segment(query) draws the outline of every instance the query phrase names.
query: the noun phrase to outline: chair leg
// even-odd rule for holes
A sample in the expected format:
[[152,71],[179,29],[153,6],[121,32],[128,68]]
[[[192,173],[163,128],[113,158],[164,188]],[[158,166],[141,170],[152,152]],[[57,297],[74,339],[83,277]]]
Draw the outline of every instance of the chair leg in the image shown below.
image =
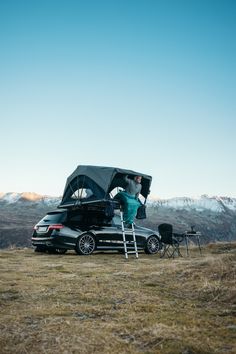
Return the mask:
[[160,253],[160,258],[163,258],[165,255],[167,251],[167,245],[166,244],[162,244],[162,249]]
[[168,244],[163,244],[163,251],[160,256],[160,258],[164,258],[165,254],[169,259],[171,255],[170,249],[170,245]]
[[175,258],[175,254],[176,255],[180,257],[183,257],[179,249],[179,245],[173,244],[174,245],[164,244],[163,247],[163,251],[160,256],[160,258],[164,258],[165,254],[168,258]]
[[179,253],[178,250],[175,245],[170,246],[172,247],[172,251],[170,255],[170,258],[175,258],[175,256],[176,252],[178,256]]
[[183,257],[181,253],[179,248],[179,244],[175,244],[177,245],[174,245],[175,251],[177,254],[177,256],[182,257]]

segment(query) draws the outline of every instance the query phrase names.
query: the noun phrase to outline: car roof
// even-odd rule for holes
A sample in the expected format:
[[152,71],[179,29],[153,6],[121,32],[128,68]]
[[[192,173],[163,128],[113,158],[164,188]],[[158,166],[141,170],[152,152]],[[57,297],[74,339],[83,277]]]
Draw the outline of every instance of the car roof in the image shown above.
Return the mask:
[[67,209],[57,209],[47,212],[47,215],[50,214],[62,213],[67,212]]

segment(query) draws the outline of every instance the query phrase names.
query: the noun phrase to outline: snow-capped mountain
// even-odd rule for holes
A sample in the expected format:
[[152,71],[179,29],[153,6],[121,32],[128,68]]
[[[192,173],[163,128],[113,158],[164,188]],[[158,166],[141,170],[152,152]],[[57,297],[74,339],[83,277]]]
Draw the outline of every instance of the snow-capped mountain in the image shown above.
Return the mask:
[[[150,228],[156,230],[161,223],[169,223],[173,225],[173,230],[180,233],[190,229],[191,225],[195,225],[196,230],[201,231],[203,243],[218,241],[231,241],[236,240],[236,198],[220,197],[211,197],[205,195],[195,198],[188,198],[184,197],[165,199],[156,199],[150,197],[147,206],[147,220],[137,221],[137,223]],[[7,193],[0,193],[0,248],[8,247],[12,245],[21,246],[31,246],[32,227],[49,211],[55,210],[60,203],[62,197],[55,197],[28,192],[20,193],[11,192]]]
[[61,197],[55,197],[46,195],[42,195],[32,192],[27,192],[19,193],[13,192],[9,192],[7,193],[0,193],[0,203],[14,204],[17,203],[25,202],[41,204],[51,206],[56,206],[60,203],[61,199]]
[[[150,197],[148,203],[149,206],[167,208],[178,210],[191,210],[202,211],[207,210],[218,213],[225,212],[226,210],[230,210],[236,212],[236,198],[222,197],[215,196],[211,197],[204,194],[203,196],[191,198],[187,197],[178,197],[167,199],[159,199]],[[21,193],[11,192],[6,193],[0,193],[0,203],[15,204],[13,203],[27,202],[41,204],[51,206],[56,206],[61,202],[61,197],[42,195],[32,192],[25,192]]]
[[218,213],[225,212],[226,210],[230,210],[236,212],[236,198],[222,197],[215,196],[211,197],[207,196],[208,195],[204,195],[199,197],[193,198],[181,197],[166,199],[152,199],[149,201],[149,205],[159,207],[175,209],[184,210],[191,210],[202,211],[207,210]]

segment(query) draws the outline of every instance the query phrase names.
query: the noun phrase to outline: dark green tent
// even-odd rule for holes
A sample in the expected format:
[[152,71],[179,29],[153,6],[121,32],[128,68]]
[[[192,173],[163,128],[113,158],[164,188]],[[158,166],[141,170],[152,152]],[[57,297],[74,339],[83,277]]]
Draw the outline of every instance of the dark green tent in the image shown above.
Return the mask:
[[142,176],[142,183],[141,195],[146,199],[150,191],[150,188],[152,177],[142,173],[130,170],[113,167],[94,166],[86,165],[79,165],[71,175],[67,179],[60,207],[95,202],[93,201],[111,200],[110,192],[111,192],[118,187],[125,188],[126,183],[123,177],[127,175],[131,178],[135,176]]

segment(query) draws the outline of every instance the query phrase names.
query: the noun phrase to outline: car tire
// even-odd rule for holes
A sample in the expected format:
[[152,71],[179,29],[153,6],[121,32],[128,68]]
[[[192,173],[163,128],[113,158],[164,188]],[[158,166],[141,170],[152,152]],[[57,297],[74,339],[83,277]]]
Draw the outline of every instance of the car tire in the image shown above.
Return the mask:
[[88,255],[92,254],[95,249],[96,245],[95,237],[92,235],[88,233],[85,233],[78,238],[75,249],[77,254],[84,255]]
[[161,249],[161,245],[160,241],[157,236],[151,235],[146,241],[145,247],[144,250],[146,254],[155,254]]
[[42,246],[35,246],[37,247],[33,250],[36,252],[44,253],[48,250],[44,247]]
[[65,249],[53,248],[49,248],[48,251],[49,254],[64,254],[68,251]]
[[67,249],[56,249],[57,253],[60,254],[65,254],[67,251]]

